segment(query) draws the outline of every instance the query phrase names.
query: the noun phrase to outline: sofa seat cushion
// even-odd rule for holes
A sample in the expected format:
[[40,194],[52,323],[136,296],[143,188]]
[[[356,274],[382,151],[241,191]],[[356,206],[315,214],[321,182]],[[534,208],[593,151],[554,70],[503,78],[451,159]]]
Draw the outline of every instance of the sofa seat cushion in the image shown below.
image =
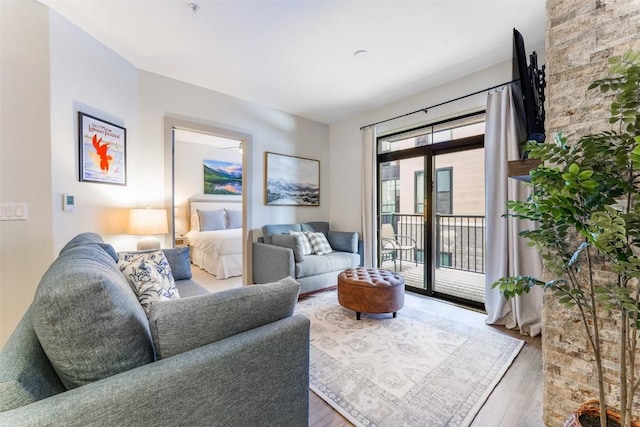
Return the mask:
[[110,251],[106,251],[100,244],[81,234],[72,240],[63,250],[41,279],[31,307],[32,325],[44,351],[65,387],[70,389],[117,374],[154,361],[155,356],[147,318],[128,282],[119,271]]
[[182,280],[176,280],[176,286],[178,289],[181,298],[185,298],[195,296],[205,295],[211,292],[195,281],[191,279],[184,279]]
[[359,254],[340,252],[335,251],[324,255],[309,255],[305,257],[305,261],[301,263],[296,263],[295,268],[296,278],[301,278],[334,271],[339,271],[359,265]]

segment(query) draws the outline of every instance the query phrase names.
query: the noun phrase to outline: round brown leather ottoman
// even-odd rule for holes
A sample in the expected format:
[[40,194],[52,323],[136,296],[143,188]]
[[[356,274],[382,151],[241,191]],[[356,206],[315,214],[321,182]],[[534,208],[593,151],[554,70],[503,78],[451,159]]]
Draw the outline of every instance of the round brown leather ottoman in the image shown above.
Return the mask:
[[338,275],[338,283],[337,288],[339,305],[355,311],[357,320],[360,320],[361,313],[392,313],[395,319],[397,311],[404,306],[404,280],[402,276],[387,270],[358,267],[345,270]]

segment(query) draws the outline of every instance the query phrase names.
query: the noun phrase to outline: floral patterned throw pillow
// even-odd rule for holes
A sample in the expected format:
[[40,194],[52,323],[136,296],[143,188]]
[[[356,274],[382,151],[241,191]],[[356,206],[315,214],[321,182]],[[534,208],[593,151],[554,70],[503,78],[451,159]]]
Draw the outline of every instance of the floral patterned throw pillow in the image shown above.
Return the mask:
[[120,270],[126,278],[137,295],[141,305],[148,314],[150,307],[154,302],[180,298],[179,293],[172,275],[170,266],[166,258],[161,250],[145,252],[122,252],[118,254],[119,257],[118,266]]

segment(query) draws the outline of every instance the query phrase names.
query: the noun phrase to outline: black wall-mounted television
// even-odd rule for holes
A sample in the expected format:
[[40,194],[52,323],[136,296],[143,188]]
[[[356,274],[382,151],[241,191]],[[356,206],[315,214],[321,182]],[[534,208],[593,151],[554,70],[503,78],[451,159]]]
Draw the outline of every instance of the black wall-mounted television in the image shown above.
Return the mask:
[[534,140],[541,143],[545,141],[545,130],[544,89],[546,85],[545,78],[545,65],[539,68],[537,62],[537,55],[535,51],[530,55],[530,60],[528,64],[524,41],[521,33],[514,28],[513,31],[513,80],[520,85],[524,107],[524,119],[526,123],[528,140]]

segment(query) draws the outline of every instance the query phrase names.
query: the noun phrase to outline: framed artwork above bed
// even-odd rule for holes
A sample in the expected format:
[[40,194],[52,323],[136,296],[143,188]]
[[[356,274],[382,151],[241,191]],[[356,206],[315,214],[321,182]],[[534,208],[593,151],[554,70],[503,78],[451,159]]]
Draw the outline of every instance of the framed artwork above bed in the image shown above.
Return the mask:
[[242,164],[215,160],[204,160],[204,169],[203,173],[204,181],[204,194],[219,195],[227,195],[242,196],[242,181],[243,177],[242,170]]

